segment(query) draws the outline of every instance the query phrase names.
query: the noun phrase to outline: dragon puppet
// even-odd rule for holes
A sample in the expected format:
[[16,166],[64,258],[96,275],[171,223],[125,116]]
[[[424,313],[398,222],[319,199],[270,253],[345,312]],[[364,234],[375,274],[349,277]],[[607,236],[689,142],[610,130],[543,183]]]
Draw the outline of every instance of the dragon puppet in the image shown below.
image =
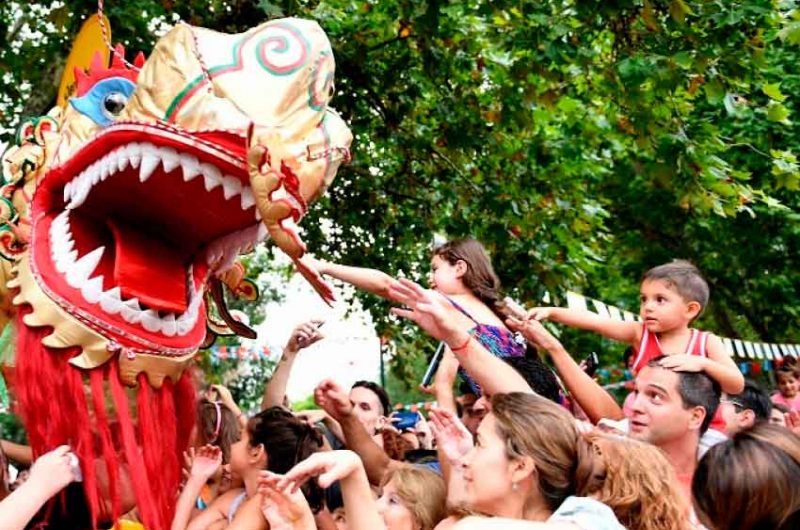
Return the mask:
[[[119,47],[109,68],[98,57],[88,71],[77,73],[77,90],[66,106],[22,125],[17,144],[3,156],[4,185],[0,202],[0,251],[3,257],[0,320],[14,325],[15,354],[11,387],[35,454],[69,443],[79,457],[87,502],[94,520],[120,515],[120,474],[127,473],[144,525],[150,530],[169,528],[180,477],[179,456],[186,447],[195,419],[195,390],[188,366],[209,337],[211,299],[221,306],[223,283],[241,289],[242,273],[235,260],[268,237],[297,263],[306,249],[295,228],[310,204],[328,188],[341,162],[348,159],[351,133],[338,114],[329,107],[335,64],[329,41],[317,23],[298,19],[269,21],[244,33],[230,35],[180,24],[159,40],[148,59],[126,63]],[[332,298],[332,291],[314,272],[297,265],[324,298]],[[232,330],[251,331],[227,318]],[[100,491],[100,474],[110,486]]]

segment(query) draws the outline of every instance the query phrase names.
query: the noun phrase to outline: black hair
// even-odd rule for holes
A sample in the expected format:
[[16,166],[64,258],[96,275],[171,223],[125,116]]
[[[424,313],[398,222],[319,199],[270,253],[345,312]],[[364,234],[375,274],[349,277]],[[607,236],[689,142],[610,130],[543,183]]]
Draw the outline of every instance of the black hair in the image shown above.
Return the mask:
[[772,407],[772,403],[767,393],[754,382],[748,379],[745,382],[744,390],[739,394],[729,397],[743,410],[752,410],[757,420],[768,420],[770,416]]
[[555,376],[550,368],[542,361],[535,357],[503,357],[502,359],[522,376],[534,392],[540,396],[556,403],[560,403],[560,398],[559,387]]
[[[685,409],[688,409],[699,406],[705,409],[706,414],[700,429],[701,436],[706,432],[719,406],[721,394],[720,384],[703,372],[691,372],[673,371],[678,377],[678,391]],[[648,362],[648,366],[661,368],[667,370],[660,363],[666,356],[661,355]]]
[[384,388],[374,382],[363,380],[361,380],[354,383],[351,388],[359,388],[357,387],[365,388],[373,392],[378,398],[381,404],[383,410],[382,415],[387,416],[389,415],[391,408],[391,402],[388,394]]
[[[250,447],[256,447],[263,444],[267,457],[267,470],[277,474],[285,474],[299,462],[304,460],[323,447],[323,437],[320,431],[297,418],[290,412],[277,405],[260,412],[250,419],[247,425]],[[323,501],[322,491],[317,482],[312,480],[308,482],[301,488],[312,509],[316,512],[321,508]]]

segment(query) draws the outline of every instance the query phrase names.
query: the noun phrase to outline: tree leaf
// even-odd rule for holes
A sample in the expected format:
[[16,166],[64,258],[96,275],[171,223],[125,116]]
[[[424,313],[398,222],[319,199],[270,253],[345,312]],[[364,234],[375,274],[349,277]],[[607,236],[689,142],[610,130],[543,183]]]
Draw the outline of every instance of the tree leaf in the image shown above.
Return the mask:
[[768,83],[763,85],[762,90],[767,96],[776,101],[781,102],[785,101],[788,97],[780,92],[780,83],[774,83],[770,84]]
[[787,125],[791,123],[789,119],[790,111],[783,104],[772,101],[767,108],[767,118],[769,121],[781,123]]

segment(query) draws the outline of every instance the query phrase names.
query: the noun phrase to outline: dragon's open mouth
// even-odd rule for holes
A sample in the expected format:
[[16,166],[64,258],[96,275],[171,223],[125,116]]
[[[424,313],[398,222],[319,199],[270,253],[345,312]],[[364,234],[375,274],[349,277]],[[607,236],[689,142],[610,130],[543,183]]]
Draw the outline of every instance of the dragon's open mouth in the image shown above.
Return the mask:
[[34,198],[34,230],[47,247],[38,244],[34,251],[33,265],[44,288],[63,308],[90,324],[96,321],[111,323],[115,340],[145,344],[157,341],[175,348],[190,348],[202,341],[205,327],[202,292],[207,275],[226,269],[240,253],[248,251],[267,235],[257,210],[244,163],[244,141],[238,136],[218,132],[190,136],[164,127],[121,124],[108,128],[70,159],[68,163],[48,173]]

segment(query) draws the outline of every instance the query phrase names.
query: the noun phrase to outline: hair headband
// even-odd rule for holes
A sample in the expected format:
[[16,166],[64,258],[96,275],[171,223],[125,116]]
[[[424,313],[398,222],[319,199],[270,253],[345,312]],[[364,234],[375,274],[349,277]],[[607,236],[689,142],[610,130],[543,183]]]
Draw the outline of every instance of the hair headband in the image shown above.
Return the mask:
[[216,421],[214,433],[213,438],[209,441],[212,443],[216,441],[219,435],[221,427],[222,413],[220,403],[219,401],[213,401],[216,411]]

